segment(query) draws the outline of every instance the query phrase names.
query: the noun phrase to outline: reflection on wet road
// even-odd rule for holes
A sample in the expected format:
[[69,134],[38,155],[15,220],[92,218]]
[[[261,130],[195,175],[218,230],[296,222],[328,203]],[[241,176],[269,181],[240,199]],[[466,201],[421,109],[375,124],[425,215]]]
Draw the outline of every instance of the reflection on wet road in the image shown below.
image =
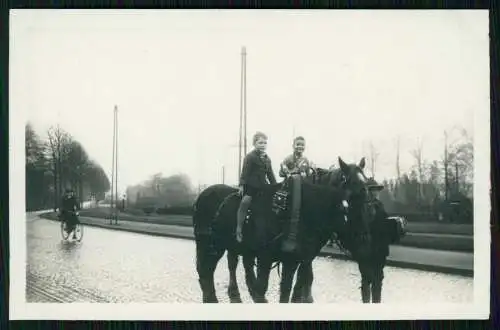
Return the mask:
[[[79,243],[61,241],[59,223],[34,217],[27,218],[27,285],[26,292],[27,302],[200,302],[201,297],[195,265],[195,246],[193,241],[144,235],[86,226],[84,240]],[[444,302],[471,302],[473,298],[473,278],[420,271],[386,267],[383,294],[383,302],[435,303]],[[315,280],[313,286],[313,293],[316,303],[360,302],[358,269],[356,264],[348,261],[319,258],[314,262]],[[228,281],[227,261],[223,256],[215,274],[217,294],[221,302],[229,302],[226,293]],[[267,296],[271,303],[277,302],[279,278],[274,269],[271,274],[270,290]],[[244,303],[251,303],[244,280],[243,268],[241,263],[238,268],[238,281]]]

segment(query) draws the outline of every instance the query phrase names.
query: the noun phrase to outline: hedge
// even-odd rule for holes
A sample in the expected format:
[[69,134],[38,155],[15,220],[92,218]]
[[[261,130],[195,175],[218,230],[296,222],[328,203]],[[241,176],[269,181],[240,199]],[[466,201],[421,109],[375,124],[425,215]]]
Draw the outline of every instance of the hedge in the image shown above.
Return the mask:
[[179,207],[160,208],[156,209],[156,213],[162,215],[192,215],[193,213],[193,208],[190,206],[177,206]]

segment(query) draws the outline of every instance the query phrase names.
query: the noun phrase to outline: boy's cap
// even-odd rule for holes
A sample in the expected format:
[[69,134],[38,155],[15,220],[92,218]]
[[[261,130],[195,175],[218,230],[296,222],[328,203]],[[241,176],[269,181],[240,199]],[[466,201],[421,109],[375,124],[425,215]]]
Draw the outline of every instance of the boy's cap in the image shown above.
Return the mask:
[[384,189],[384,186],[379,184],[373,177],[369,177],[371,178],[368,178],[367,183],[368,189],[372,191],[379,191]]

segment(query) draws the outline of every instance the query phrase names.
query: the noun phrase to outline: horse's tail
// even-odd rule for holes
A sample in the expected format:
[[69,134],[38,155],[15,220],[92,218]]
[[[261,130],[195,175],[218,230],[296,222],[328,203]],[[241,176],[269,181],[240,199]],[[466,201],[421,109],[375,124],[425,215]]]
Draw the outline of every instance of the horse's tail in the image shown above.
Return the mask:
[[209,215],[204,204],[208,204],[204,201],[210,197],[206,190],[198,196],[193,204],[192,223],[193,221],[194,234],[197,241],[200,235],[207,234],[207,231],[210,227],[210,220]]

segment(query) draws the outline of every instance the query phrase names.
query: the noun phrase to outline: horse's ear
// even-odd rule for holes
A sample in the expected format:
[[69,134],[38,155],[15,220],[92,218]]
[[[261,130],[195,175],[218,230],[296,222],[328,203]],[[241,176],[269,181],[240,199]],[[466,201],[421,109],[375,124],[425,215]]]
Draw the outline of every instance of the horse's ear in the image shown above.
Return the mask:
[[363,170],[364,169],[366,164],[365,157],[363,157],[360,162],[358,166]]
[[344,162],[340,156],[338,158],[340,168],[342,172],[346,173],[348,169],[348,165]]

